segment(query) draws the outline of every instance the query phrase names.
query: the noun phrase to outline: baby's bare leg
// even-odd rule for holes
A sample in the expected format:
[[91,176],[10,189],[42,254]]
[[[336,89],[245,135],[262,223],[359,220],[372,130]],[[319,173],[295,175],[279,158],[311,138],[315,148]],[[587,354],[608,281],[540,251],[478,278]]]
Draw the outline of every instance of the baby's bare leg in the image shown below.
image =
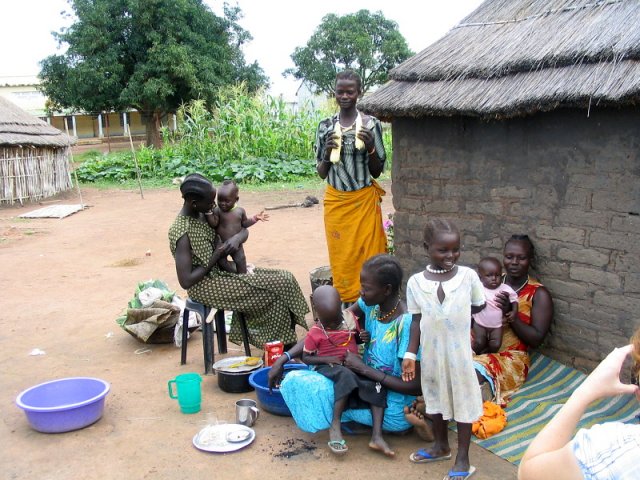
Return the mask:
[[474,321],[472,327],[474,338],[472,345],[473,352],[478,355],[486,353],[487,347],[487,329]]
[[502,341],[502,327],[495,328],[489,328],[487,333],[488,339],[488,353],[497,353],[500,349]]
[[236,265],[237,273],[240,274],[247,274],[247,265],[245,253],[242,244],[239,249],[233,254],[231,256],[233,260]]

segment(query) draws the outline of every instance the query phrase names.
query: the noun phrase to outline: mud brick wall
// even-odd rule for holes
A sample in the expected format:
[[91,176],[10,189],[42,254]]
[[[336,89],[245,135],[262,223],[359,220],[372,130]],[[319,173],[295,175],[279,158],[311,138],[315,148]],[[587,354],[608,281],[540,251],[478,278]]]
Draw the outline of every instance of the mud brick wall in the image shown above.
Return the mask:
[[588,371],[614,347],[625,344],[640,322],[640,109],[594,109],[590,112],[564,109],[523,118],[489,122],[463,117],[417,119],[401,118],[393,120],[394,157],[392,169],[396,252],[408,276],[424,268],[426,260],[422,234],[428,216],[443,216],[454,220],[461,230],[463,246],[461,264],[473,265],[484,255],[501,257],[503,243],[513,233],[529,233],[536,247],[535,275],[548,287],[554,299],[555,313],[551,333],[540,350],[564,363]]

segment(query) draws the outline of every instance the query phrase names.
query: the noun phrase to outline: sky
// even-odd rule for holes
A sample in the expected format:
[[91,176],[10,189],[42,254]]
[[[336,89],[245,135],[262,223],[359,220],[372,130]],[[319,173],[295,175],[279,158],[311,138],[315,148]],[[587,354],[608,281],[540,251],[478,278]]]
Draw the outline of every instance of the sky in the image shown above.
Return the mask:
[[[483,0],[350,0],[346,1],[330,0],[229,0],[230,5],[239,5],[244,15],[239,24],[252,34],[253,40],[243,48],[247,63],[257,61],[271,81],[270,94],[281,95],[287,100],[293,100],[299,83],[290,77],[284,78],[281,73],[286,69],[294,66],[290,57],[296,47],[304,46],[321,22],[323,16],[329,13],[343,15],[366,9],[372,12],[381,11],[386,18],[396,22],[410,49],[417,53],[441,37],[481,4]],[[39,71],[38,62],[50,54],[61,53],[51,33],[69,24],[69,20],[60,15],[63,10],[70,10],[66,0],[3,0],[0,4],[0,16],[3,20],[0,37],[0,76],[35,76]],[[204,0],[216,14],[221,14],[223,1]]]

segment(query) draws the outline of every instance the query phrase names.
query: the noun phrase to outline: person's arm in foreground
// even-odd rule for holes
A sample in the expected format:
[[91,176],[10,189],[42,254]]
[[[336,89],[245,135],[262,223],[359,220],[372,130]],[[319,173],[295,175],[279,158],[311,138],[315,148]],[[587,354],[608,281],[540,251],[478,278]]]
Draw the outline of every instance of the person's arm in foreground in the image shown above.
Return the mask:
[[280,380],[284,371],[284,366],[290,359],[301,357],[303,352],[304,342],[303,338],[285,353],[289,354],[284,354],[276,359],[272,365],[268,373],[268,383],[270,389],[274,388]]
[[410,381],[403,381],[402,378],[387,374],[370,366],[366,365],[360,356],[347,351],[344,362],[344,365],[359,375],[378,382],[383,386],[399,393],[410,395],[421,395],[420,368],[420,362],[415,362],[415,378]]
[[[544,287],[540,287],[536,291],[532,300],[531,317],[531,324],[526,324],[516,315],[509,324],[518,338],[530,347],[536,348],[541,344],[549,330],[553,316],[553,300],[548,290]],[[505,315],[512,310],[512,305],[505,291],[496,295],[496,300],[501,307]]]
[[412,314],[412,321],[410,327],[410,337],[407,351],[405,352],[402,364],[402,379],[407,382],[411,381],[416,377],[416,373],[415,373],[417,354],[420,342],[420,330],[421,314]]
[[625,359],[633,350],[632,344],[613,350],[572,394],[566,403],[534,439],[525,453],[519,467],[517,479],[522,480],[552,479],[556,480],[571,479],[583,479],[578,463],[573,453],[569,442],[582,415],[592,402],[602,398],[623,394],[635,394],[640,401],[640,390],[638,386],[622,383],[619,377],[621,368]]
[[175,255],[176,271],[179,283],[182,288],[188,289],[202,280],[223,256],[228,253],[228,247],[226,243],[217,247],[214,251],[207,266],[198,266],[194,268],[192,262],[193,261],[190,240],[186,233],[177,241]]
[[239,249],[241,245],[247,241],[249,234],[247,229],[243,227],[243,229],[233,236],[225,241],[223,244],[226,249],[226,253],[231,254],[235,253]]

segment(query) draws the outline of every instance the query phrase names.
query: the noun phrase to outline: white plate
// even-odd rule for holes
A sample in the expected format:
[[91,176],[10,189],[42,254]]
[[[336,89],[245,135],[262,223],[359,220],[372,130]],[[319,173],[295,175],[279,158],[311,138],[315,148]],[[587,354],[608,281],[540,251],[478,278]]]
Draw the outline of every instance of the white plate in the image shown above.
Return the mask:
[[[204,428],[193,437],[193,445],[198,449],[209,452],[224,453],[236,451],[252,443],[255,438],[255,431],[248,427],[238,424],[222,424],[218,425],[210,425]],[[249,436],[246,440],[239,442],[229,442],[227,437],[230,433],[233,437],[234,432],[240,432],[242,431],[249,432]]]
[[220,370],[227,373],[244,372],[251,371],[262,367],[264,363],[262,359],[255,365],[242,365],[237,367],[227,368],[231,365],[244,361],[249,357],[245,356],[236,356],[219,360],[213,364],[213,369],[217,371]]

